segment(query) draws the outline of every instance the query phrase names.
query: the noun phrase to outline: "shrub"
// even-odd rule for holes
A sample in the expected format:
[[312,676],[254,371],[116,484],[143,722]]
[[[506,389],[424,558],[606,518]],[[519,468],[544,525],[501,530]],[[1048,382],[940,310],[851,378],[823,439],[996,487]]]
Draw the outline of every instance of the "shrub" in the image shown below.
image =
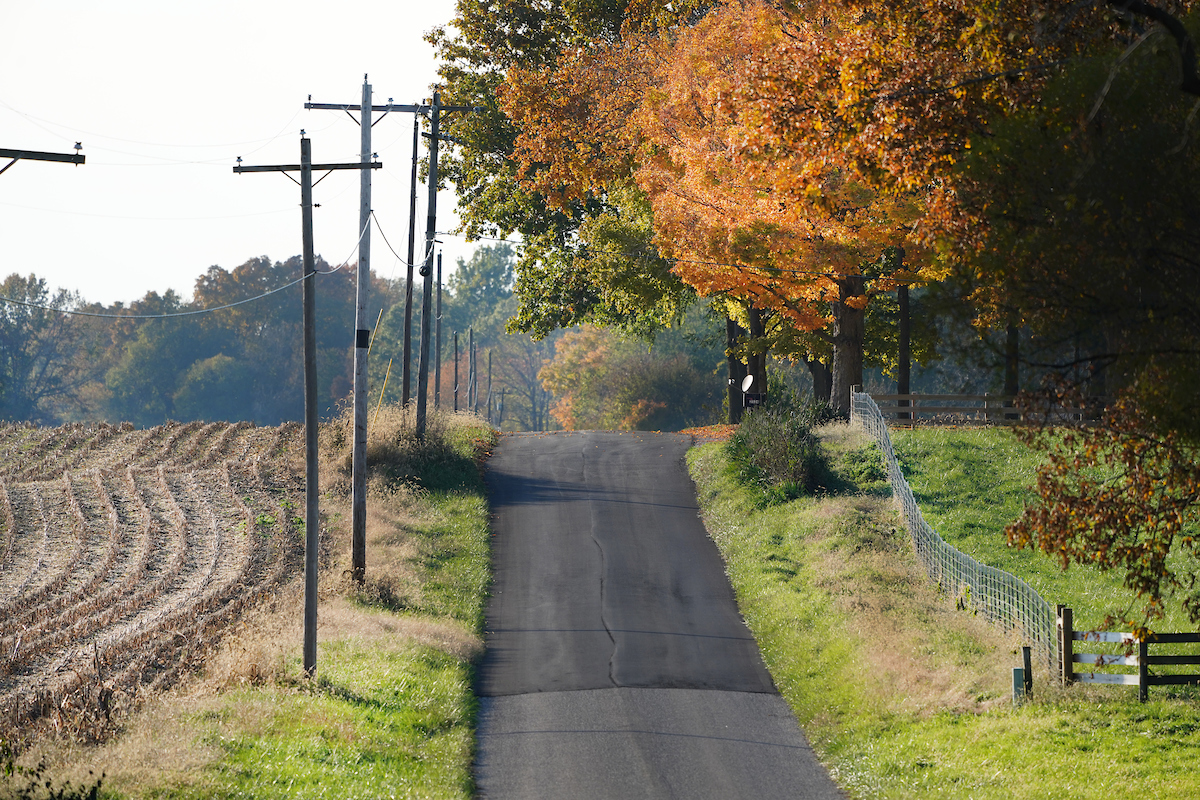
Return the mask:
[[737,431],[730,439],[727,446],[738,480],[745,485],[759,488],[763,493],[764,504],[769,505],[812,493],[824,485],[829,474],[827,458],[813,429],[813,419],[821,415],[818,407],[806,406],[799,409],[777,408],[752,410],[746,413]]

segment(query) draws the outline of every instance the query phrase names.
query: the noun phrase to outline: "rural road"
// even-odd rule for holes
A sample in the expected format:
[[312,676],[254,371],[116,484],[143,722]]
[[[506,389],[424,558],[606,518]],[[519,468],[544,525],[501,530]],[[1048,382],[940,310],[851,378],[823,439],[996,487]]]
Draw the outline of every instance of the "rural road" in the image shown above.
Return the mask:
[[487,649],[479,676],[480,710],[476,775],[480,796],[496,800],[504,798],[574,800],[605,798],[807,798],[829,800],[843,797],[815,757],[789,708],[777,693],[750,632],[739,615],[719,554],[699,519],[694,489],[683,460],[690,438],[674,434],[583,432],[505,435],[488,463],[488,482],[492,493],[494,582],[487,617]]

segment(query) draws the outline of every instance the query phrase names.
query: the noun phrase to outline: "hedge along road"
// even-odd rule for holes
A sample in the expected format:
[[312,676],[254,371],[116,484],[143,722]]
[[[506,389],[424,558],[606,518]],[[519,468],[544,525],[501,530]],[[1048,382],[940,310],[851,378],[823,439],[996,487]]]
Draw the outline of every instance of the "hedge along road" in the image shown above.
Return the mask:
[[684,461],[690,438],[674,434],[585,432],[545,434],[505,434],[487,466],[493,514],[493,588],[487,616],[487,648],[478,678],[480,707],[476,777],[481,796],[488,798],[740,798],[841,798],[773,684],[753,638],[739,615],[720,555],[704,529]]

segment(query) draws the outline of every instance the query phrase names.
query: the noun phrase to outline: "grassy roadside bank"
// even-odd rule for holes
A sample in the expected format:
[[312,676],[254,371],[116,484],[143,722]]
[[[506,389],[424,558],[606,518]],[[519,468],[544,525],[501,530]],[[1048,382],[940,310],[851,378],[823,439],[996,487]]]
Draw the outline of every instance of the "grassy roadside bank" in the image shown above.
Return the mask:
[[[759,642],[776,683],[834,777],[852,796],[864,798],[1001,798],[1038,797],[1083,798],[1106,792],[1133,792],[1171,799],[1200,796],[1200,712],[1192,702],[1158,697],[1143,706],[1129,693],[1106,688],[1058,690],[1040,676],[1033,701],[1013,710],[1009,694],[1011,667],[1018,665],[1015,642],[937,595],[923,576],[888,500],[874,484],[857,493],[805,498],[759,510],[754,497],[734,480],[721,444],[694,447],[688,458],[709,532],[723,552],[742,612]],[[822,438],[835,453],[835,468],[848,482],[865,443],[841,425],[823,429]]]
[[[1120,575],[1085,565],[1073,565],[1064,573],[1057,562],[1037,551],[1009,549],[1002,533],[1005,525],[1016,519],[1033,495],[1030,489],[1040,455],[1021,444],[1011,430],[999,427],[983,428],[921,428],[892,430],[891,435],[901,466],[927,521],[953,546],[987,564],[1017,574],[1050,602],[1072,606],[1078,629],[1097,629],[1108,614],[1136,613],[1142,606],[1133,593],[1122,586]],[[1168,604],[1166,617],[1150,626],[1161,631],[1185,631],[1195,629],[1177,606]]]
[[488,504],[478,465],[497,437],[480,419],[467,415],[432,415],[430,443],[420,446],[412,435],[412,421],[396,409],[387,409],[371,428],[367,584],[360,590],[347,580],[350,520],[345,419],[322,430],[322,452],[340,454],[322,463],[323,567],[320,583],[318,674],[314,681],[303,678],[300,659],[302,588],[296,578],[229,634],[202,673],[170,692],[148,700],[126,723],[120,736],[98,747],[49,741],[23,758],[29,765],[44,758],[56,783],[86,784],[88,772],[105,773],[101,798],[389,798],[393,797],[458,798],[471,796],[475,706],[470,676],[482,647],[482,623],[489,579]]

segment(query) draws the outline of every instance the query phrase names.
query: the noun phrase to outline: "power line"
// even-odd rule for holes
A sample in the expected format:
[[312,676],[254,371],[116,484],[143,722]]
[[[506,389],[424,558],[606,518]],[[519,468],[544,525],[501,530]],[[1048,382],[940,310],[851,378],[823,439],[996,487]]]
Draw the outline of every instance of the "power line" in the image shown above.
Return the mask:
[[288,208],[242,214],[190,217],[156,217],[104,214],[23,205],[0,201],[0,205],[24,210],[55,214],[65,214],[69,215],[109,219],[118,219],[140,221],[182,221],[205,220],[234,219],[249,217],[270,215],[293,211],[295,208]]
[[[158,148],[186,148],[190,149],[213,148],[229,148],[258,143],[259,147],[241,154],[244,156],[261,150],[284,136],[300,114],[300,110],[296,111],[277,133],[271,137],[238,142],[202,144],[157,143],[111,136],[81,129],[35,116],[22,111],[0,99],[0,105],[29,121],[33,125],[54,136],[66,138],[62,132],[45,126],[48,125],[79,135]],[[91,145],[90,149],[165,162],[158,164],[135,164],[101,163],[102,166],[149,166],[200,165],[224,165],[229,161],[229,156],[202,160],[180,159]]]
[[[192,316],[220,311],[254,302],[282,291],[303,281],[306,276],[302,276],[286,284],[253,297],[216,307],[164,314],[143,315],[139,314],[113,314],[67,309],[61,309],[11,298],[0,296],[1,302],[72,316],[80,316],[97,318],[138,320],[145,319],[159,319]],[[313,270],[313,274],[322,275],[334,274],[350,264],[350,255],[341,264],[329,270]],[[355,244],[351,257],[356,250],[366,230],[366,227]]]
[[218,311],[250,303],[274,294],[297,284],[304,280],[304,276],[284,285],[250,298],[217,307],[164,314],[145,315],[100,313],[69,309],[61,309],[6,297],[0,296],[0,302],[23,306],[31,308],[59,313],[64,315],[116,319],[161,319],[177,317],[192,316]]
[[[411,264],[404,258],[398,254],[390,244],[374,211],[372,209],[371,216],[375,221],[376,227],[389,249],[402,265],[415,267],[419,267],[420,263]],[[433,248],[432,242],[427,246],[427,251],[421,262],[422,264],[428,257]]]

